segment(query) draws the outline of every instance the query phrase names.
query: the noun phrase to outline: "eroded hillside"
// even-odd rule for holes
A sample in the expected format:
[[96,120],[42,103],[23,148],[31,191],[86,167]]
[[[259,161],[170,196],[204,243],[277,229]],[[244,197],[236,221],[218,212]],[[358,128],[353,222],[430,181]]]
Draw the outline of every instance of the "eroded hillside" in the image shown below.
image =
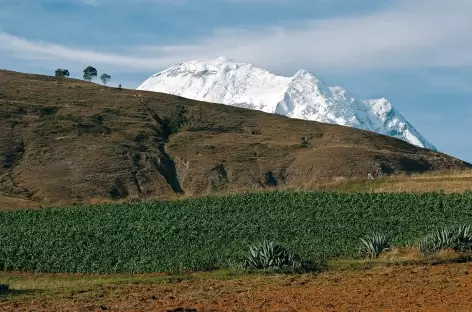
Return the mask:
[[116,199],[172,198],[183,195],[199,195],[223,191],[305,186],[327,179],[374,176],[403,172],[421,172],[471,167],[467,163],[443,154],[415,147],[399,140],[351,128],[300,120],[222,105],[199,102],[165,94],[109,88],[76,80],[0,71],[0,203],[2,207],[69,204]]

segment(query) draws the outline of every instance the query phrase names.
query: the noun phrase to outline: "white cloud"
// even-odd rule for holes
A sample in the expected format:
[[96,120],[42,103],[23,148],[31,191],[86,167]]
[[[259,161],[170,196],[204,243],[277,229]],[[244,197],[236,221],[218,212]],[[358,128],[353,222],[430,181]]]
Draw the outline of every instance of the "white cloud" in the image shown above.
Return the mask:
[[309,68],[323,70],[359,70],[436,67],[453,67],[472,66],[472,41],[468,40],[472,23],[469,12],[472,12],[472,0],[403,0],[397,2],[396,6],[380,11],[364,15],[332,19],[303,21],[293,25],[284,25],[255,29],[217,29],[210,35],[182,45],[168,45],[140,46],[117,53],[101,52],[44,42],[33,41],[0,32],[0,51],[24,58],[54,60],[61,59],[69,62],[103,64],[134,70],[156,70],[169,65],[194,58],[224,56],[250,62],[262,67],[295,70],[299,68]]
[[121,55],[112,53],[102,52],[84,49],[67,47],[62,45],[52,43],[36,41],[32,41],[5,33],[0,32],[0,50],[3,50],[12,55],[20,58],[48,60],[62,60],[84,64],[89,63],[107,64],[129,68],[144,68],[146,62],[150,62],[150,66],[157,65],[153,59],[143,59],[139,57],[128,55]]

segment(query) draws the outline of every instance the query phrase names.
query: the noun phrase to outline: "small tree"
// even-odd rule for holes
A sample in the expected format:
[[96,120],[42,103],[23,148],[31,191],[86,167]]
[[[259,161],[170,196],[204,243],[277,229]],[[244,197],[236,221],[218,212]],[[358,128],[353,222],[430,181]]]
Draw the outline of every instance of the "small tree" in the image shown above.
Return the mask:
[[57,69],[55,72],[55,76],[58,77],[69,77],[70,74],[68,70],[66,69]]
[[111,80],[111,76],[105,73],[101,75],[100,78],[103,84],[105,85]]
[[95,76],[96,78],[98,74],[96,69],[95,68],[91,66],[87,66],[83,71],[83,79],[89,81],[91,81]]

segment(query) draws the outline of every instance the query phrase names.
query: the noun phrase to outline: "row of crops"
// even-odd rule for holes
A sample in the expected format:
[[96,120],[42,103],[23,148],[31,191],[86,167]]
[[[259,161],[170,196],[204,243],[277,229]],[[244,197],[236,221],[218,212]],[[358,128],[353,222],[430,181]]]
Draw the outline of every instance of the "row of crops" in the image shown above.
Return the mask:
[[180,201],[82,207],[4,212],[0,213],[0,269],[57,272],[111,273],[118,272],[154,272],[210,269],[237,260],[250,244],[265,239],[278,242],[287,246],[304,258],[314,259],[358,256],[359,238],[374,232],[382,232],[393,238],[393,243],[400,244],[415,241],[438,227],[472,223],[472,194],[357,194],[270,192],[215,198],[203,198]]

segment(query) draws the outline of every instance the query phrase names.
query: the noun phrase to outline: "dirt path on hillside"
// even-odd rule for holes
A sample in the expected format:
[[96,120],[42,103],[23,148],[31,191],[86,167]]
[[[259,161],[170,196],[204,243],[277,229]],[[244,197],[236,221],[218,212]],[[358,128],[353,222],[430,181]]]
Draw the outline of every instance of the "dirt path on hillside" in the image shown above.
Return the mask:
[[190,280],[169,284],[108,285],[93,289],[51,295],[28,299],[0,303],[0,310],[5,311],[196,311],[377,311],[472,311],[472,264],[450,264],[452,265],[395,267],[378,268],[360,272],[329,272],[314,276],[309,275],[293,276],[248,276],[225,280],[203,279]]

